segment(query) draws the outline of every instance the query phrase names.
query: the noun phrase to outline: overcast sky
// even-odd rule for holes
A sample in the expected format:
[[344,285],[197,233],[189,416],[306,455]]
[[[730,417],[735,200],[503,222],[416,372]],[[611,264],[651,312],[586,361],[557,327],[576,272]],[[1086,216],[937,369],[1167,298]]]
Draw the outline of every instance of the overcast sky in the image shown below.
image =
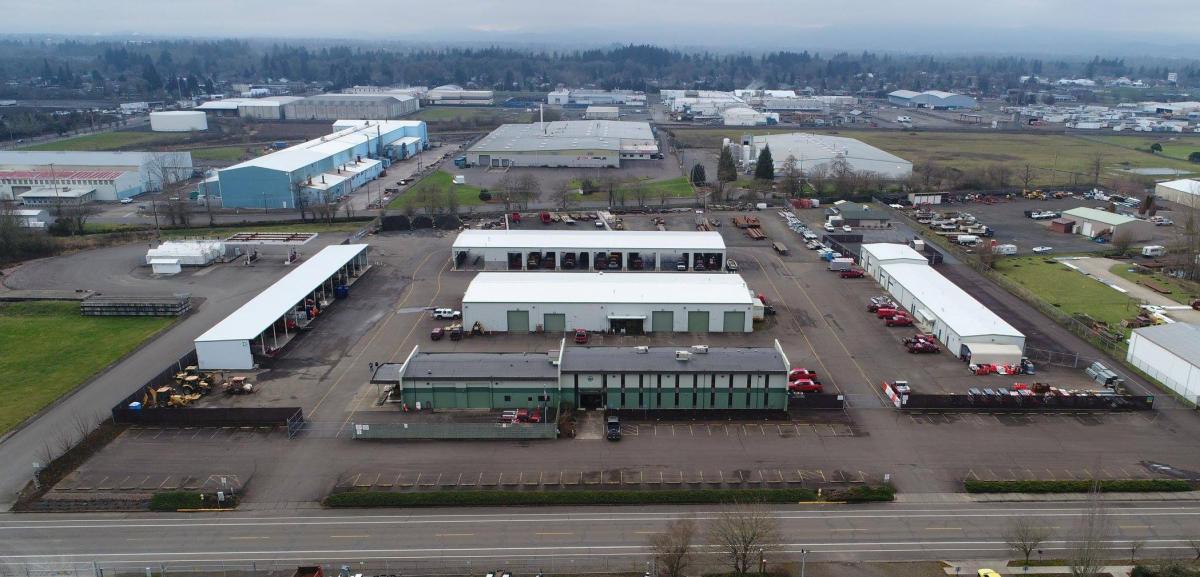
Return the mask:
[[1200,54],[1159,52],[1152,47],[1196,47],[1195,25],[1200,22],[1200,2],[1157,0],[873,0],[850,2],[799,0],[434,0],[188,0],[0,0],[0,14],[6,15],[0,32],[31,33],[108,34],[373,39],[462,42],[641,42],[676,45],[791,49],[854,48],[949,52],[1028,51],[1049,50],[1090,53],[1107,46],[1141,46],[1148,52],[1196,59]]

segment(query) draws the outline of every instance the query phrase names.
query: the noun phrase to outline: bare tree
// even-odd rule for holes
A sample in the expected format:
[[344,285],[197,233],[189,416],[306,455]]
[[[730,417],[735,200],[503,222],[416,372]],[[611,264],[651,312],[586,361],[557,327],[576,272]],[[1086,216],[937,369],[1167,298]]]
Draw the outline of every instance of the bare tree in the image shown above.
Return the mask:
[[712,520],[707,532],[708,541],[715,551],[730,567],[735,575],[744,576],[750,571],[752,564],[756,562],[755,553],[773,550],[779,546],[779,524],[777,519],[769,513],[767,509],[759,504],[734,504],[722,511]]
[[452,185],[451,187],[445,189],[444,203],[448,213],[453,214],[457,214],[460,205],[460,201],[457,193],[456,186]]
[[807,179],[810,185],[814,190],[814,194],[819,196],[824,191],[829,173],[827,168],[823,163],[807,171]]
[[551,195],[555,206],[561,210],[567,210],[575,200],[576,188],[571,179],[565,179],[556,185],[553,190]]
[[1048,529],[1038,526],[1028,517],[1017,517],[1004,534],[1005,542],[1010,548],[1024,557],[1025,566],[1028,565],[1033,552],[1040,548],[1043,543],[1049,538],[1050,534]]
[[1031,188],[1032,182],[1035,177],[1034,169],[1031,164],[1025,164],[1019,177],[1022,183],[1023,190],[1030,190]]
[[1099,186],[1104,159],[1104,155],[1101,153],[1097,153],[1092,157],[1090,165],[1091,169],[1092,182],[1094,186]]
[[989,171],[992,179],[996,186],[1001,189],[1007,189],[1011,183],[1012,169],[1007,163],[1001,163],[992,166]]
[[798,167],[798,162],[794,155],[789,155],[784,161],[781,168],[780,191],[789,197],[793,197],[799,195],[802,190],[802,176]]
[[1115,252],[1121,253],[1122,255],[1129,249],[1133,242],[1133,238],[1132,233],[1128,230],[1122,229],[1113,235],[1111,243]]
[[1073,577],[1098,577],[1104,564],[1105,552],[1105,543],[1110,533],[1110,522],[1097,482],[1090,493],[1088,504],[1082,515],[1076,537],[1076,544],[1070,551],[1068,557],[1069,574]]
[[650,195],[650,192],[647,186],[641,181],[636,181],[630,188],[630,194],[637,202],[639,207],[644,207]]
[[697,533],[697,526],[693,520],[684,518],[672,521],[665,528],[664,532],[655,534],[650,539],[650,547],[653,553],[659,577],[683,577],[691,563],[691,549]]
[[516,198],[517,184],[517,178],[511,173],[506,172],[497,182],[494,188],[497,191],[504,206],[505,212],[509,212]]
[[441,211],[442,205],[443,195],[439,187],[429,183],[423,183],[418,186],[414,192],[417,200],[421,207],[425,209],[427,215],[432,216]]
[[541,193],[541,184],[537,177],[530,173],[526,173],[519,176],[517,180],[517,188],[518,194],[517,198],[521,204],[523,208],[528,209],[529,203],[539,197]]

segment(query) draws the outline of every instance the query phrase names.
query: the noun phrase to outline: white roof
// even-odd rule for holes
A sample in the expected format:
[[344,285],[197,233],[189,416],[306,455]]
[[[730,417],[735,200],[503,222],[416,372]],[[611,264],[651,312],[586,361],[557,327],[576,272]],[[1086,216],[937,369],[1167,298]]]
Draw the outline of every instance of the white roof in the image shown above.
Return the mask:
[[740,275],[719,273],[591,273],[486,272],[478,274],[468,287],[463,298],[464,305],[479,303],[561,303],[680,304],[730,304],[751,306],[753,302],[749,288]]
[[914,91],[908,90],[897,90],[888,94],[894,97],[910,99],[920,94],[920,93]]
[[195,342],[232,341],[254,339],[339,269],[368,248],[366,244],[328,246],[320,251],[197,338]]
[[1200,195],[1200,180],[1194,179],[1181,179],[1177,180],[1160,182],[1155,185],[1178,191],[1187,194]]
[[288,172],[298,170],[364,143],[370,142],[377,134],[388,133],[404,127],[421,125],[421,121],[374,121],[338,120],[333,126],[336,132],[332,134],[305,142],[282,150],[246,161],[223,170],[230,170],[250,166],[254,166]]
[[1062,215],[1090,220],[1113,226],[1117,226],[1140,220],[1135,218],[1089,207],[1078,207],[1070,210],[1063,211]]
[[507,248],[563,249],[632,250],[651,250],[655,249],[724,252],[726,247],[719,232],[682,231],[596,231],[582,230],[578,231],[546,230],[473,230],[461,231],[453,245],[454,249]]
[[923,262],[927,261],[926,256],[905,244],[891,243],[871,243],[861,245],[861,250],[865,253],[869,253],[880,263],[885,263],[889,261],[914,259]]
[[1020,332],[976,300],[955,284],[926,264],[900,262],[882,265],[882,269],[895,281],[920,300],[923,305],[953,331],[961,337],[996,335],[1003,336],[1025,337]]
[[48,197],[59,198],[80,198],[95,192],[95,187],[79,187],[65,188],[39,187],[18,195],[19,198],[44,198]]

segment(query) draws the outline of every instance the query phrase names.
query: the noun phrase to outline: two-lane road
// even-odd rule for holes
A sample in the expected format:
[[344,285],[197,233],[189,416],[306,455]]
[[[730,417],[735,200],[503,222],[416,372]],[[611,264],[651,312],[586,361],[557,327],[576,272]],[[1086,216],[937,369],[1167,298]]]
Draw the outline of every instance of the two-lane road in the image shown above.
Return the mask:
[[[404,512],[315,511],[309,514],[251,512],[230,514],[41,516],[11,515],[0,517],[0,560],[18,572],[22,566],[90,569],[96,562],[100,567],[125,568],[144,566],[214,566],[233,563],[265,565],[367,563],[377,566],[386,561],[396,568],[432,561],[467,563],[553,563],[571,559],[575,568],[645,560],[647,540],[673,519],[692,517],[703,527],[720,509],[699,506],[682,508],[597,508],[569,511],[561,509],[423,510]],[[772,509],[780,522],[782,542],[770,556],[777,561],[795,559],[805,549],[811,561],[842,559],[875,560],[992,559],[1012,556],[1002,535],[1015,519],[1029,517],[1053,534],[1043,548],[1046,557],[1059,557],[1070,547],[1086,505],[1075,503],[1015,503],[1005,504],[841,506],[787,506]],[[1200,503],[1163,503],[1147,504],[1112,504],[1106,509],[1111,528],[1108,545],[1119,558],[1133,541],[1143,542],[1143,556],[1191,556],[1191,543],[1200,533]]]

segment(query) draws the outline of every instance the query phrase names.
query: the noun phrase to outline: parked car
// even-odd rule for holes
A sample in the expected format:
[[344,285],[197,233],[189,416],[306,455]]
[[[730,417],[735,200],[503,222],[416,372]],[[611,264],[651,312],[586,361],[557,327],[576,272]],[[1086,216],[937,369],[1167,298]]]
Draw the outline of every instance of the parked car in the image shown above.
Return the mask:
[[888,297],[878,296],[871,298],[867,307],[867,312],[877,312],[879,308],[890,308],[894,309],[898,306]]
[[122,198],[119,202],[122,204],[130,204],[134,201],[133,200],[132,198],[126,197],[127,198]]
[[606,438],[610,441],[618,441],[622,438],[621,429],[619,418],[615,416],[608,416],[606,423]]
[[807,379],[799,379],[794,381],[789,381],[788,390],[792,392],[809,393],[819,393],[823,392],[823,384]]
[[1033,248],[1032,251],[1035,254],[1047,254],[1053,251],[1053,247],[1047,246],[1039,246]]
[[676,264],[676,270],[679,271],[687,271],[688,267],[686,263],[681,261]]
[[828,222],[826,222],[823,226],[824,230],[828,231],[829,232],[835,232],[836,230],[833,224]]
[[841,227],[843,232],[847,233],[851,233],[853,229],[850,225],[844,225]]
[[460,311],[449,308],[435,308],[432,314],[434,319],[456,319],[461,318],[462,314]]
[[738,271],[739,267],[737,261],[733,259],[728,259],[726,262],[726,270],[730,272],[734,272]]
[[864,277],[865,273],[864,269],[858,268],[850,268],[840,272],[840,278],[860,278]]
[[806,379],[818,382],[817,374],[815,371],[805,368],[793,368],[789,373],[788,381],[792,381],[802,379]]
[[589,340],[589,334],[586,330],[582,329],[575,329],[574,338],[575,343],[580,344],[587,344]]
[[902,327],[913,326],[914,322],[912,317],[906,314],[900,313],[887,318],[884,324],[889,327],[900,326]]
[[432,341],[436,341],[440,340],[444,337],[445,331],[441,326],[436,328],[432,329],[430,336]]

